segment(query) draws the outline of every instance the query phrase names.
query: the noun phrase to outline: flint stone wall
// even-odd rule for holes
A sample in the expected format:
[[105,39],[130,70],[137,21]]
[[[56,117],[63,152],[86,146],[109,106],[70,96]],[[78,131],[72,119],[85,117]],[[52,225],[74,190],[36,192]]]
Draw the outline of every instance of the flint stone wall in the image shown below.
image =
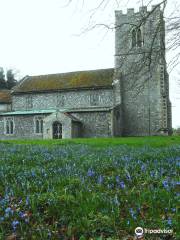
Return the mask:
[[[103,107],[109,107],[113,105],[113,90],[111,89],[97,89],[99,90],[93,89],[95,90],[81,90],[61,92],[47,93],[22,94],[14,95],[13,97],[13,101],[12,108],[14,111],[21,110],[31,110],[52,109],[61,109],[66,108],[64,109],[73,108],[86,108],[94,106]],[[27,98],[28,96],[32,98],[32,105],[27,104]]]

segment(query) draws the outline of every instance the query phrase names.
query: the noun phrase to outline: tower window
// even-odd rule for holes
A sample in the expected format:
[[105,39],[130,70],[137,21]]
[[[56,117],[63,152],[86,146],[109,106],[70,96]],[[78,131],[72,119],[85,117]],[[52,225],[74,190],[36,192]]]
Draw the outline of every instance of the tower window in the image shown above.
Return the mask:
[[140,28],[136,28],[138,29],[133,29],[132,32],[132,48],[135,47],[142,47],[143,45],[143,41],[142,32]]
[[142,35],[140,27],[137,31],[137,46],[140,47],[142,46]]
[[135,29],[133,29],[132,34],[132,47],[135,47],[136,45],[136,33]]

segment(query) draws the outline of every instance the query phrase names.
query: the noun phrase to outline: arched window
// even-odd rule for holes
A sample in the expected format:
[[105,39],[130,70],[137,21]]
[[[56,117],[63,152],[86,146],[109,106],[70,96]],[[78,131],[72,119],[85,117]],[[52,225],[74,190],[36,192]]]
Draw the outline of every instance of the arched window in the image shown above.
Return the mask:
[[142,47],[143,45],[143,38],[141,28],[137,28],[132,30],[132,36],[131,34],[132,40],[132,48],[135,47]]
[[14,119],[11,117],[7,117],[5,120],[5,133],[11,135],[9,134],[14,134]]
[[35,117],[35,133],[38,134],[42,134],[43,132],[43,121],[42,117]]
[[40,133],[40,128],[39,119],[36,119],[35,123],[36,125],[36,133]]
[[43,133],[43,120],[41,118],[40,123],[40,132]]
[[132,31],[132,47],[135,47],[136,45],[136,32],[134,28]]
[[141,30],[142,29],[138,28],[137,33],[137,46],[140,47],[141,47],[143,42],[142,39],[142,35]]

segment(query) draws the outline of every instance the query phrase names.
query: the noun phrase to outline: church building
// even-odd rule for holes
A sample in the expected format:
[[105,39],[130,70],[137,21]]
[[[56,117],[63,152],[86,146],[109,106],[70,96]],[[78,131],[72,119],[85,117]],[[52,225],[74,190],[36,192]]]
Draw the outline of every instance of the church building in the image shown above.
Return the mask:
[[115,64],[114,68],[96,70],[34,76],[26,76],[13,88],[11,92],[0,90],[0,139],[45,139],[76,138],[127,136],[137,136],[166,135],[171,134],[171,104],[169,100],[169,79],[166,66],[165,53],[165,25],[162,12],[159,6],[155,5],[149,12],[146,7],[140,7],[139,12],[134,12],[134,9],[128,9],[126,14],[119,10],[115,12]]

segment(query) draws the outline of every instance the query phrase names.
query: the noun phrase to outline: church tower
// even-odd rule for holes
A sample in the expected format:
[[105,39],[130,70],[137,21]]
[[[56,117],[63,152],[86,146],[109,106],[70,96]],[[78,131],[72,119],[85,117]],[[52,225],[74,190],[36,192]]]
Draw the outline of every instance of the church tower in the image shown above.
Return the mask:
[[140,7],[139,12],[134,13],[134,9],[128,9],[127,14],[123,14],[122,11],[116,11],[115,16],[116,20],[115,25],[116,30],[115,35],[115,81],[119,80],[120,84],[121,105],[122,123],[123,127],[122,131],[122,135],[127,136],[166,135],[171,133],[171,104],[169,100],[169,81],[166,64],[165,55],[165,25],[162,12],[160,6],[156,5],[148,12],[146,7]]

